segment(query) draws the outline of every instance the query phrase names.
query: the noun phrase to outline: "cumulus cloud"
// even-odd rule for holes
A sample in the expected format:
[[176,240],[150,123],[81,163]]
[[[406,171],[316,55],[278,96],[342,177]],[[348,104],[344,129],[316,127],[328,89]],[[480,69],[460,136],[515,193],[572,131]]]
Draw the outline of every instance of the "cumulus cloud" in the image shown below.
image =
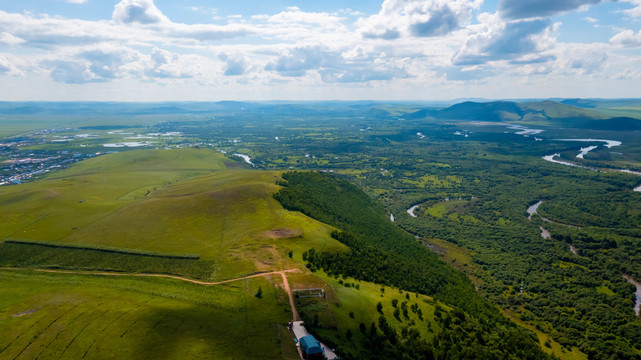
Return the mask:
[[0,74],[8,74],[17,75],[22,74],[21,72],[17,70],[16,66],[6,57],[0,54]]
[[219,59],[225,63],[225,67],[224,76],[236,76],[243,75],[247,68],[247,64],[245,59],[241,57],[231,57],[223,53],[219,55]]
[[342,22],[342,18],[335,15],[324,12],[306,12],[302,11],[297,7],[288,7],[286,10],[275,15],[266,17],[267,21],[273,23],[299,24],[320,25],[324,27],[331,27],[338,28],[343,27]]
[[610,39],[610,43],[621,46],[637,47],[641,46],[641,31],[636,33],[633,31],[628,29],[621,32],[615,35]]
[[288,77],[302,77],[312,71],[320,75],[320,80],[326,83],[357,83],[405,78],[409,76],[407,71],[402,62],[389,57],[384,53],[371,54],[361,46],[356,46],[350,49],[334,50],[321,46],[302,46],[285,50],[273,61],[269,62],[264,69],[269,72],[275,72],[281,76]]
[[16,45],[21,44],[27,42],[23,39],[15,36],[11,34],[6,32],[2,32],[1,34],[0,32],[0,43],[8,45]]
[[453,58],[453,64],[466,66],[483,64],[490,61],[505,60],[518,60],[530,54],[540,52],[546,48],[552,41],[553,25],[549,19],[536,19],[505,22],[495,15],[485,14],[479,18],[482,20],[484,29],[478,29],[470,35]]
[[103,82],[118,78],[124,77],[137,67],[135,64],[141,61],[141,54],[136,51],[122,47],[103,47],[87,49],[79,52],[69,57],[52,60],[46,60],[41,64],[50,71],[50,76],[54,81],[75,84],[94,82]]
[[78,58],[83,59],[87,62],[87,67],[96,78],[105,80],[120,77],[128,70],[128,65],[136,62],[140,60],[140,54],[132,50],[124,48],[119,49],[108,50],[104,49],[95,49],[82,52],[76,56]]
[[602,71],[609,57],[608,54],[610,49],[604,44],[562,44],[556,52],[558,58],[555,63],[556,71],[562,73],[580,75],[600,74]]
[[145,62],[141,65],[144,67],[144,74],[149,77],[156,78],[190,78],[198,74],[198,70],[188,63],[198,63],[198,60],[194,61],[186,60],[187,56],[177,54],[166,50],[160,49],[156,47],[152,51],[149,57],[150,62]]
[[[30,13],[10,13],[0,10],[0,47],[15,54],[0,53],[0,73],[4,76],[15,74],[49,74],[52,81],[74,84],[103,82],[99,87],[118,87],[120,82],[135,86],[136,82],[184,85],[193,89],[199,86],[234,86],[257,91],[267,84],[277,86],[313,84],[318,89],[341,89],[341,83],[352,83],[346,89],[358,89],[357,83],[385,81],[387,86],[360,85],[360,89],[394,89],[411,95],[410,89],[467,84],[499,83],[503,81],[543,78],[549,79],[586,74],[592,77],[621,73],[621,69],[629,68],[639,75],[641,69],[623,47],[641,47],[641,32],[626,30],[612,37],[609,43],[572,46],[557,41],[555,32],[563,30],[549,18],[561,12],[575,11],[606,0],[499,0],[497,14],[478,13],[483,0],[383,0],[379,12],[368,15],[347,10],[332,12],[307,12],[295,7],[264,15],[216,18],[217,24],[186,24],[175,22],[155,5],[153,0],[118,0],[112,11],[106,12],[104,20],[84,20]],[[637,6],[641,15],[641,0],[618,0],[626,3],[617,14],[634,16]],[[597,25],[601,15],[591,15],[596,18],[581,17]],[[192,7],[194,11],[216,12],[212,9]],[[440,96],[439,90],[428,90]]]
[[24,14],[8,13],[0,10],[0,32],[4,34],[2,39],[10,39],[26,46],[42,47],[46,48],[64,45],[72,45],[93,44],[110,39],[115,40],[124,40],[129,35],[123,31],[119,31],[105,22],[63,19],[58,17],[38,16],[28,13]]
[[85,62],[75,61],[54,60],[52,61],[46,61],[42,64],[45,68],[49,68],[51,70],[50,75],[52,79],[57,82],[63,82],[69,84],[80,84],[84,83],[104,81],[98,77],[89,70],[89,64]]
[[229,24],[224,26],[209,24],[185,24],[173,22],[167,17],[157,8],[152,0],[123,0],[115,6],[112,17],[113,21],[118,24],[131,24],[147,26],[148,30],[154,32],[147,35],[156,36],[163,36],[175,38],[182,38],[199,41],[213,41],[247,35],[251,33],[245,25],[235,24]]
[[539,17],[549,17],[559,13],[574,10],[603,2],[607,0],[499,0],[498,7],[499,13],[504,17],[510,19],[521,19]]
[[133,23],[146,24],[169,23],[170,21],[154,4],[153,0],[123,0],[115,6],[112,16],[112,18],[115,22],[128,24]]
[[633,5],[633,7],[629,9],[623,10],[622,12],[628,16],[635,18],[641,17],[641,0],[624,0],[622,1]]
[[64,58],[43,61],[41,65],[50,71],[50,76],[54,81],[75,84],[95,82],[105,82],[125,78],[186,78],[195,76],[196,71],[185,63],[184,56],[161,49],[155,47],[148,55],[126,47],[107,46],[105,47],[87,49]]
[[389,40],[396,39],[403,35],[407,35],[419,37],[428,37],[445,35],[467,24],[472,16],[472,11],[480,8],[482,1],[478,0],[385,0],[379,13],[370,17],[359,20],[358,24],[363,37],[368,38],[377,38]]
[[0,42],[12,45],[18,44],[26,46],[45,48],[52,48],[62,46],[80,46],[108,42],[126,43],[140,45],[153,46],[158,44],[184,47],[189,46],[196,46],[202,43],[215,41],[248,35],[254,32],[248,26],[241,24],[216,25],[212,24],[184,24],[172,22],[159,12],[151,0],[124,0],[116,5],[112,21],[89,21],[46,16],[39,16],[28,13],[23,14],[9,13],[0,10]]
[[307,46],[305,47],[296,47],[286,50],[274,61],[269,63],[265,68],[266,71],[277,71],[280,75],[288,77],[299,77],[305,75],[308,70],[317,69],[322,63],[324,54],[320,46]]

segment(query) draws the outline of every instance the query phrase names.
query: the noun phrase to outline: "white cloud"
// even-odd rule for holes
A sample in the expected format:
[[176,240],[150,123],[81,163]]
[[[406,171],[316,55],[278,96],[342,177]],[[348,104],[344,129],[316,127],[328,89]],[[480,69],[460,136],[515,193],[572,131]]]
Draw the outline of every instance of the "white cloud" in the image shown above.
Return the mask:
[[2,32],[1,34],[0,32],[0,43],[8,45],[18,45],[26,42],[25,40],[6,32]]
[[169,23],[170,21],[154,4],[153,0],[123,0],[115,6],[112,16],[112,18],[115,22],[128,24],[131,23],[150,24],[165,23]]
[[225,63],[224,76],[239,76],[244,74],[248,70],[248,66],[247,61],[243,56],[229,56],[224,53],[219,54],[219,59]]
[[202,65],[203,59],[177,54],[155,47],[148,55],[127,47],[114,45],[108,45],[99,47],[90,47],[67,56],[43,60],[40,64],[50,72],[53,81],[75,84],[95,82],[106,82],[114,80],[131,78],[138,79],[144,79],[190,78],[199,74],[197,63]]
[[613,45],[636,47],[641,46],[641,31],[636,33],[633,31],[628,29],[618,33],[611,38],[610,41]]
[[510,21],[505,21],[497,14],[485,14],[479,16],[480,24],[469,28],[471,33],[462,46],[453,58],[453,63],[457,65],[474,65],[483,64],[491,61],[508,60],[523,60],[529,55],[542,52],[554,44],[554,26],[548,19],[541,19]]
[[579,75],[592,74],[600,73],[608,58],[608,49],[602,46],[593,46],[589,45],[582,45],[568,46],[563,50],[564,54],[560,58],[562,65],[559,69],[564,69],[567,71],[571,71]]
[[390,40],[405,36],[427,37],[445,35],[468,24],[472,16],[472,12],[480,8],[483,0],[385,0],[379,13],[359,20],[360,31],[365,38],[376,38]]
[[622,0],[622,1],[630,4],[634,6],[633,7],[629,9],[623,10],[622,12],[628,16],[635,18],[641,17],[641,0]]
[[17,75],[25,75],[15,66],[15,62],[9,59],[9,58],[2,54],[0,54],[0,74]]
[[69,3],[74,4],[83,4],[89,1],[87,0],[65,0]]
[[[29,13],[11,13],[0,10],[0,45],[2,50],[15,53],[0,53],[0,77],[15,84],[17,78],[8,75],[22,75],[27,79],[46,79],[57,90],[74,83],[70,88],[99,90],[106,87],[118,97],[117,84],[126,84],[141,92],[164,84],[177,86],[175,91],[163,90],[167,97],[210,96],[207,88],[223,97],[238,96],[245,98],[316,96],[323,93],[327,97],[439,97],[482,89],[483,84],[493,85],[515,83],[532,85],[545,79],[547,85],[570,79],[606,77],[629,79],[641,72],[624,47],[641,46],[641,34],[631,30],[621,31],[606,44],[568,44],[557,41],[557,32],[563,30],[548,18],[525,16],[527,9],[516,4],[507,4],[520,11],[518,18],[508,19],[505,13],[478,14],[482,0],[384,0],[379,13],[368,15],[345,9],[328,12],[306,12],[295,6],[273,14],[221,17],[216,24],[184,24],[173,21],[150,0],[121,0],[104,20],[92,21]],[[562,11],[576,11],[597,0],[561,1],[563,10],[545,0],[552,15]],[[184,9],[215,15],[216,9],[184,5]],[[601,17],[583,19],[593,23]],[[626,0],[633,5],[641,0]],[[492,89],[488,96],[499,91]]]

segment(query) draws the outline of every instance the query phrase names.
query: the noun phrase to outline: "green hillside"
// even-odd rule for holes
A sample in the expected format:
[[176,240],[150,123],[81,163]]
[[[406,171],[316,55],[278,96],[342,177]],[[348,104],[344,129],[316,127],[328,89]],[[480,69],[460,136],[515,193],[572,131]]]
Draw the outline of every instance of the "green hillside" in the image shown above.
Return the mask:
[[[275,196],[287,209],[296,210],[337,227],[340,231],[333,232],[332,236],[350,247],[350,252],[337,253],[324,249],[319,250],[312,248],[305,254],[310,270],[321,269],[331,275],[365,280],[431,296],[453,307],[453,311],[442,316],[435,316],[441,330],[432,343],[421,342],[418,338],[402,336],[412,333],[413,323],[408,324],[401,336],[382,319],[378,325],[381,334],[371,333],[372,344],[364,340],[364,348],[371,348],[366,358],[393,357],[418,358],[470,358],[543,359],[548,357],[540,348],[535,334],[518,327],[502,316],[498,310],[478,295],[470,281],[463,275],[437,259],[436,255],[424,247],[410,235],[388,221],[384,211],[361,190],[352,184],[328,174],[315,172],[287,172],[282,177],[288,182]],[[394,317],[400,320],[399,310],[394,309]],[[343,339],[331,338],[345,346]]]
[[[210,286],[157,277],[137,277],[128,274],[167,274],[211,281],[234,279],[263,271],[296,270],[286,276],[293,289],[316,287],[325,289],[327,300],[297,302],[298,310],[305,319],[320,318],[316,324],[332,346],[349,337],[360,340],[353,346],[342,345],[343,353],[356,355],[364,349],[360,344],[367,336],[359,331],[359,323],[379,324],[380,316],[375,309],[380,300],[389,308],[393,297],[403,300],[392,287],[383,295],[378,284],[352,279],[340,279],[307,271],[301,256],[309,247],[340,254],[347,248],[329,235],[335,229],[297,212],[286,211],[272,196],[279,189],[280,173],[226,167],[232,162],[216,151],[194,149],[167,151],[147,150],[112,154],[77,163],[70,168],[34,182],[0,189],[0,207],[3,218],[12,219],[1,224],[0,267],[0,354],[2,358],[88,359],[131,358],[297,359],[291,335],[284,325],[293,318],[280,275],[267,275]],[[434,315],[437,302],[430,297],[413,293],[402,293],[412,299],[410,317],[415,323],[420,341],[429,341],[443,329]],[[406,321],[396,319],[391,311],[385,311],[386,323],[401,334]],[[446,314],[452,309],[442,303],[439,310]],[[122,276],[95,276],[101,271]],[[255,296],[260,287],[263,296]]]
[[[274,183],[279,174],[249,170],[225,170],[225,156],[210,150],[185,149],[169,151],[132,151],[90,159],[40,181],[19,186],[3,188],[0,194],[0,212],[6,221],[0,224],[0,236],[5,239],[14,239],[103,246],[180,254],[198,254],[201,260],[210,262],[210,279],[233,277],[272,267],[283,268],[289,264],[280,260],[289,249],[298,251],[296,241],[305,240],[319,247],[338,246],[328,235],[330,228],[306,217],[285,211],[270,196],[278,188]],[[286,252],[278,236],[274,236],[269,232],[276,229],[287,229],[289,247]],[[273,254],[271,262],[260,257],[267,250]]]
[[406,119],[418,119],[429,117],[444,120],[494,122],[514,122],[525,125],[554,126],[583,129],[621,131],[636,130],[641,129],[641,116],[635,108],[597,108],[590,103],[566,101],[566,102],[546,101],[523,102],[499,101],[481,103],[470,101],[456,104],[446,108],[438,110],[424,109],[404,115]]

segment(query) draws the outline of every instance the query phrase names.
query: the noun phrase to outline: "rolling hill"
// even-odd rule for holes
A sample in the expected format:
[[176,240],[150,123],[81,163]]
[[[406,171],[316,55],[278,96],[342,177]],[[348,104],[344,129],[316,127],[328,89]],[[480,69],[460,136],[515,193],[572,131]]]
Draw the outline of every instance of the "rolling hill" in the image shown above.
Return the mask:
[[[313,248],[334,253],[347,252],[347,247],[329,236],[335,228],[296,212],[285,210],[272,196],[279,188],[280,173],[244,169],[217,152],[197,148],[167,151],[153,150],[132,151],[97,157],[31,183],[0,189],[0,207],[4,221],[0,227],[0,300],[0,357],[77,358],[180,358],[251,359],[298,358],[290,334],[284,326],[292,317],[281,277],[260,272],[291,270],[288,281],[294,289],[314,287],[325,288],[325,299],[299,301],[297,307],[303,317],[320,328],[332,329],[327,340],[354,356],[364,349],[361,345],[345,346],[347,330],[360,345],[369,338],[359,330],[359,323],[376,324],[381,318],[375,310],[377,302],[407,301],[413,310],[409,318],[421,323],[416,332],[422,341],[430,340],[443,329],[433,313],[447,314],[452,308],[426,295],[410,292],[399,294],[392,288],[381,294],[381,285],[355,279],[339,278],[318,271],[315,275],[305,268],[301,253]],[[135,274],[166,274],[210,281],[242,279],[211,287],[183,281]],[[387,312],[385,323],[399,331],[405,322]],[[103,272],[122,276],[95,276]],[[255,296],[260,287],[263,296]]]
[[[542,125],[595,130],[628,131],[641,129],[641,117],[621,116],[613,116],[612,110],[596,108],[595,102],[581,101],[569,101],[559,102],[547,100],[543,101],[521,102],[502,101],[486,102],[482,103],[470,101],[456,104],[443,109],[425,109],[403,115],[407,119],[419,119],[430,117],[442,120],[494,122],[513,122],[525,125]],[[629,111],[623,114],[635,115]]]

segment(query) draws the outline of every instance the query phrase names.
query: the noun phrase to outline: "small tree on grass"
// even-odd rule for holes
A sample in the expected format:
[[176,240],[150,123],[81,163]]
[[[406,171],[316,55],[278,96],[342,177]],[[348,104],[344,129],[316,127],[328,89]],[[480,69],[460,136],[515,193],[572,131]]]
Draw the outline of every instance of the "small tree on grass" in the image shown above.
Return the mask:
[[262,296],[263,292],[262,287],[259,286],[258,290],[255,292],[254,296],[257,298],[262,298]]
[[379,301],[376,307],[378,312],[382,314],[383,313],[382,310],[382,303],[380,302]]
[[288,253],[288,257],[291,258],[293,258],[293,251],[289,251]]

